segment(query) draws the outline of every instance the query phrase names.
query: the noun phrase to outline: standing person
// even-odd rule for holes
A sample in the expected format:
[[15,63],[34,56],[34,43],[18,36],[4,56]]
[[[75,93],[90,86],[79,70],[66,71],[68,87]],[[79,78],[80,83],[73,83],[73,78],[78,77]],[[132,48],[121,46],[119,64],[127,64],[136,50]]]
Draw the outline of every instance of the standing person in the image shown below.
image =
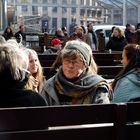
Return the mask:
[[11,27],[8,26],[5,30],[3,34],[1,35],[6,39],[4,40],[8,40],[12,38],[13,37],[14,37],[13,31],[12,31]]
[[[77,40],[71,40],[73,41],[68,41],[65,46],[61,52],[61,56],[62,64],[59,68],[58,72],[51,78],[47,81],[41,93],[45,97],[48,104],[49,105],[61,105],[82,104],[94,104],[109,103],[110,91],[109,87],[106,81],[106,80],[101,77],[94,71],[96,68],[93,71],[89,70],[91,65],[92,60],[91,55],[90,55],[92,51],[89,45],[84,42]],[[96,67],[96,65],[93,66]]]
[[88,30],[85,36],[85,40],[87,44],[91,47],[92,51],[97,50],[98,50],[98,39],[96,34],[93,29],[94,27],[93,28],[93,24],[91,21],[89,24],[88,22],[87,29]]
[[25,52],[28,56],[29,60],[28,70],[31,74],[30,79],[27,85],[27,88],[37,92],[40,93],[44,84],[45,80],[44,75],[43,77],[43,72],[42,67],[38,58],[38,56],[36,52],[37,51],[35,51],[32,49],[28,49],[30,48],[26,49],[25,48]]
[[122,51],[124,47],[127,43],[127,41],[126,41],[123,31],[119,28],[118,27],[114,28],[114,29],[110,39],[109,40],[106,45],[106,49],[109,50],[110,49],[114,51]]
[[[29,73],[25,70],[23,65],[25,65],[24,57],[18,54],[21,54],[21,52],[15,51],[9,44],[5,44],[1,46],[0,47],[0,88],[0,107],[20,107],[39,106],[46,106],[46,103],[42,96],[35,92],[31,90],[27,90],[25,87],[28,81],[29,77]],[[26,65],[28,65],[28,61],[25,62],[27,62]],[[23,56],[23,51],[22,54]],[[8,82],[8,86],[7,84]]]
[[22,42],[24,44],[26,40],[25,28],[24,25],[20,25],[19,28],[18,32],[14,33],[16,34],[14,35],[17,40],[18,43]]
[[140,45],[134,44],[129,44],[124,47],[122,55],[122,61],[121,61],[124,67],[124,68],[120,73],[115,79],[113,83],[113,89],[114,93],[113,94],[114,96],[112,102],[114,103],[127,102],[140,101]]
[[128,23],[127,22],[125,31],[124,34],[125,32],[125,37],[127,41],[127,43],[131,43],[131,30],[132,26],[131,28],[132,25]]

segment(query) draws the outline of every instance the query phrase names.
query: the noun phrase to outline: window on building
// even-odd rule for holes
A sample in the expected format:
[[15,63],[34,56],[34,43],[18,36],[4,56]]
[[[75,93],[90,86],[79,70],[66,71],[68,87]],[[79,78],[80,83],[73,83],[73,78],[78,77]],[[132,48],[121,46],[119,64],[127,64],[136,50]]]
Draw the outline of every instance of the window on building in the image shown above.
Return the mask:
[[67,8],[66,7],[62,7],[62,14],[66,14],[67,12]]
[[84,0],[81,0],[80,3],[82,5],[84,5]]
[[38,0],[32,0],[32,3],[38,3]]
[[83,16],[85,15],[85,9],[80,9],[80,15]]
[[92,0],[92,5],[95,5],[95,0]]
[[90,6],[90,1],[88,0],[86,2],[87,7],[88,6]]
[[53,7],[52,10],[53,13],[57,13],[57,7]]
[[102,13],[100,9],[98,12],[97,10],[97,17],[101,17]]
[[72,16],[74,14],[76,14],[76,7],[72,7],[71,12]]
[[43,0],[42,3],[44,4],[48,4],[48,0]]
[[92,10],[92,17],[95,17],[96,15],[96,10]]
[[62,4],[65,5],[67,5],[67,0],[62,0]]
[[76,0],[72,0],[71,3],[72,5],[76,5]]
[[67,27],[67,18],[62,18],[62,27]]
[[47,11],[48,11],[48,6],[43,6],[42,9],[43,9],[43,13]]
[[57,29],[57,18],[52,18],[52,28]]
[[57,0],[52,0],[52,4],[57,4]]
[[[21,3],[28,3],[28,0],[21,0]],[[15,1],[15,3],[16,3],[16,2]]]
[[27,5],[23,5],[21,6],[22,12],[28,12],[28,6]]
[[32,6],[32,14],[34,15],[38,15],[38,6]]

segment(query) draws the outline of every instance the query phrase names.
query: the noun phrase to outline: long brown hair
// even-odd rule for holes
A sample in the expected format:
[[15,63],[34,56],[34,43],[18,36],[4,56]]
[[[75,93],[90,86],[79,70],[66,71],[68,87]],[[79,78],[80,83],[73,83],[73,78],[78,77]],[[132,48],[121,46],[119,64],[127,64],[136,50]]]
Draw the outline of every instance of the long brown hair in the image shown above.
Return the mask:
[[127,65],[127,67],[126,65],[115,78],[114,83],[113,81],[112,86],[113,90],[118,80],[121,77],[131,70],[135,68],[137,71],[139,75],[140,71],[140,45],[134,44],[128,44],[124,47],[123,51],[125,51],[125,54],[127,58],[129,61]]

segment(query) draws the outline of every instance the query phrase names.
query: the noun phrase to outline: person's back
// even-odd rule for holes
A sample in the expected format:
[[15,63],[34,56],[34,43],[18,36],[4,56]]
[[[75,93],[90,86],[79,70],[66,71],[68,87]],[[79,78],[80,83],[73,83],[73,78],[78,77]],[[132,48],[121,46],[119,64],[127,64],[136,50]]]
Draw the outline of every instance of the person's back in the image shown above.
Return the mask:
[[23,68],[26,64],[23,56],[19,56],[21,55],[20,49],[19,52],[16,50],[15,50],[7,44],[0,46],[0,62],[1,60],[0,67],[0,107],[16,107],[41,106],[45,106],[46,104],[46,103],[42,96],[37,93],[32,91],[25,88],[27,83],[29,79],[29,72],[28,72]]

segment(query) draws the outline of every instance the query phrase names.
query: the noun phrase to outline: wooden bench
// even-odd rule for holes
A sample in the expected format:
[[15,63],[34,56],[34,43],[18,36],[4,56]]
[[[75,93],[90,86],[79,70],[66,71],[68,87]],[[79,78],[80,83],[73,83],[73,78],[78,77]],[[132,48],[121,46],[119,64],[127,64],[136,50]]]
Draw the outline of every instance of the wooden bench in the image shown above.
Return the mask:
[[62,139],[60,140],[70,139],[87,140],[85,139],[104,140],[130,140],[137,139],[139,135],[140,127],[140,102],[138,103],[116,104],[94,105],[84,105],[62,106],[39,107],[19,108],[12,108],[0,109],[0,140],[43,140],[47,139],[51,140],[55,140]]
[[42,140],[48,139],[51,140],[55,140],[62,139],[60,140],[69,139],[76,139],[83,140],[92,138],[96,140],[124,140],[125,133],[125,121],[126,105],[109,104],[107,105],[88,105],[66,106],[44,107],[18,108],[14,108],[0,109],[0,140]]
[[[116,65],[120,65],[121,63],[122,52],[114,52],[114,53],[112,52],[111,54],[107,52],[104,53],[100,52],[96,52],[96,54],[94,51],[93,56],[94,58],[96,63],[98,64],[96,65],[103,66],[107,66],[112,65],[112,66]],[[47,54],[49,55],[43,54],[38,54],[39,59],[42,66],[45,67],[51,67],[54,61],[56,60],[57,54]]]
[[[98,66],[98,74],[107,79],[113,79],[123,68],[123,66],[119,65],[121,66]],[[53,68],[54,67],[43,67],[43,71],[44,75],[46,78],[47,79],[51,78],[56,72]]]

